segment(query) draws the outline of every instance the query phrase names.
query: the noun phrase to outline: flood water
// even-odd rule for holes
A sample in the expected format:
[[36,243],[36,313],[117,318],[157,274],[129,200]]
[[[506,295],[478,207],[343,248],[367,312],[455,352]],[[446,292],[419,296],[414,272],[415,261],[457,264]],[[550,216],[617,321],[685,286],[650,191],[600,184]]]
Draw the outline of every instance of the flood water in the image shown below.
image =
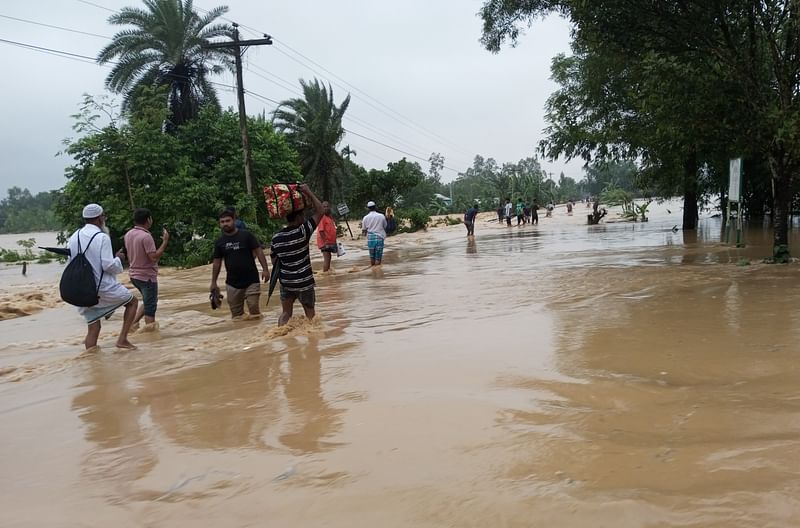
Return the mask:
[[[335,276],[318,276],[318,323],[296,322],[287,332],[275,329],[277,298],[272,300],[263,321],[230,322],[225,312],[211,311],[206,300],[210,269],[165,270],[161,279],[160,332],[133,334],[138,351],[117,353],[112,346],[120,315],[104,325],[101,353],[81,355],[83,327],[73,308],[59,306],[0,324],[0,527],[105,526],[499,527],[800,527],[800,288],[800,265],[761,265],[756,258],[770,254],[770,233],[749,229],[744,250],[721,244],[719,219],[707,218],[691,237],[671,230],[680,215],[658,207],[647,224],[581,225],[581,205],[572,220],[542,219],[538,227],[508,228],[478,221],[475,241],[467,241],[460,226],[389,239],[383,270],[347,273],[367,260],[356,242],[338,262]],[[795,229],[792,242],[797,253],[800,243]]]

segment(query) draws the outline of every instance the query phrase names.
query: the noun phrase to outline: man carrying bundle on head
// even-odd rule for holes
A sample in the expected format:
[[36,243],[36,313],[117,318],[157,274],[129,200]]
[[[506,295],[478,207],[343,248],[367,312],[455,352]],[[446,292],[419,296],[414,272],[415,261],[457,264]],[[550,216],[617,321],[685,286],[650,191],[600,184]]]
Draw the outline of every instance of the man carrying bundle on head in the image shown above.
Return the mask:
[[273,236],[270,250],[273,266],[278,266],[282,312],[278,321],[279,326],[285,325],[293,315],[294,301],[299,300],[304,310],[306,318],[310,320],[315,317],[315,284],[309,251],[309,243],[313,233],[325,212],[324,206],[307,185],[303,184],[296,189],[313,205],[313,214],[306,220],[303,208],[291,211],[286,218],[287,226]]

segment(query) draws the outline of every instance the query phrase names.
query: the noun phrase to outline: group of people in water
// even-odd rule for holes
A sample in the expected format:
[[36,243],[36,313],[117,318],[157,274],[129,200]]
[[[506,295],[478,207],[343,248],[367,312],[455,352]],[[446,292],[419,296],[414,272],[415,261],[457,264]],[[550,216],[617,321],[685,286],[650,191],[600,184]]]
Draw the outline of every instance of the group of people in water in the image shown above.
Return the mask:
[[[293,315],[295,301],[299,301],[308,320],[315,317],[316,293],[309,247],[314,231],[317,230],[317,245],[323,256],[323,271],[329,271],[332,255],[341,253],[336,226],[329,203],[320,200],[305,184],[297,187],[311,206],[310,215],[303,210],[294,211],[286,217],[286,226],[273,235],[269,250],[274,276],[270,271],[263,245],[237,216],[235,209],[229,207],[221,211],[218,218],[221,234],[214,244],[211,279],[209,291],[212,308],[217,309],[225,296],[233,319],[244,317],[245,305],[250,317],[260,317],[261,283],[276,279],[280,285],[281,313],[277,325],[285,325]],[[155,328],[158,302],[158,264],[169,244],[170,236],[166,228],[162,232],[162,242],[157,248],[151,232],[153,218],[148,208],[135,209],[133,216],[134,227],[125,234],[123,247],[114,255],[102,205],[92,203],[83,207],[84,226],[74,232],[68,242],[69,262],[82,254],[91,266],[96,286],[97,303],[92,306],[79,306],[78,310],[88,324],[84,344],[87,350],[97,347],[102,319],[108,319],[116,310],[124,307],[123,322],[116,343],[117,348],[130,349],[137,347],[129,341],[129,334],[144,319],[146,327]],[[366,236],[371,266],[381,266],[386,237],[397,227],[391,209],[387,209],[388,216],[378,210],[374,201],[366,203],[368,212],[362,221],[362,233]],[[116,277],[123,272],[125,259],[129,262],[129,278],[142,297],[142,303]],[[226,272],[224,297],[217,282],[224,263]],[[261,268],[260,274],[256,264],[257,260]]]

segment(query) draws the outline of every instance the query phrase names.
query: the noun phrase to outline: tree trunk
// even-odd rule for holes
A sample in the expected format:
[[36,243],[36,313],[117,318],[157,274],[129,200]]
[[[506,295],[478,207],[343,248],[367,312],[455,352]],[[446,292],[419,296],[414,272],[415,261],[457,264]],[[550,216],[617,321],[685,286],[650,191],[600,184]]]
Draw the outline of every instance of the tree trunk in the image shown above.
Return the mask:
[[684,165],[684,187],[683,224],[682,228],[684,231],[697,229],[698,215],[697,174],[698,168],[696,158],[694,154],[686,158]]
[[773,221],[773,234],[774,238],[773,249],[773,257],[775,262],[785,263],[789,261],[790,256],[788,236],[789,234],[789,216],[792,198],[792,183],[791,172],[785,167],[773,165],[773,182],[774,196]]

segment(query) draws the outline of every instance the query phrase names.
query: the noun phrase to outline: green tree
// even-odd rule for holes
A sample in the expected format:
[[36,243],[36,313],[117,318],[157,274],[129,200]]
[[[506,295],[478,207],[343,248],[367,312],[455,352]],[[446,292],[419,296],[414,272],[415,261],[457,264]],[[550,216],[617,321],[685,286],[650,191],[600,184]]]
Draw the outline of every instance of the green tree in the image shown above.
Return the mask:
[[[221,112],[210,106],[204,107],[197,117],[171,134],[164,134],[161,129],[166,110],[157,94],[137,102],[138,112],[125,114],[119,121],[99,129],[79,127],[83,135],[69,143],[66,151],[76,162],[66,170],[68,181],[56,206],[57,217],[68,231],[79,226],[82,206],[90,202],[100,203],[107,212],[113,243],[120,246],[122,233],[132,225],[132,207],[146,207],[151,210],[157,223],[170,231],[173,240],[168,249],[166,263],[180,264],[187,263],[186,255],[195,253],[191,263],[198,264],[210,260],[210,243],[218,234],[217,214],[224,206],[235,206],[239,211],[260,210],[259,219],[267,218],[264,200],[257,200],[246,192],[245,184],[238,176],[242,161],[238,120],[238,114],[232,111]],[[289,147],[284,136],[274,131],[271,124],[263,119],[250,118],[248,124],[251,130],[251,144],[257,185],[263,186],[276,180],[295,181],[300,178],[295,152]],[[249,229],[262,239],[280,226],[275,222],[263,220],[258,223],[247,217]]]
[[145,8],[125,7],[109,18],[109,23],[118,26],[133,26],[117,32],[110,43],[99,52],[97,60],[100,64],[115,64],[106,79],[106,85],[112,92],[124,94],[123,109],[126,110],[133,105],[145,87],[168,86],[169,128],[174,129],[196,116],[204,103],[218,108],[219,104],[215,89],[209,79],[209,75],[222,73],[231,63],[230,53],[224,50],[203,48],[212,38],[232,36],[231,27],[214,21],[227,12],[227,7],[222,6],[211,9],[203,17],[194,11],[192,0],[142,0]]
[[7,197],[0,201],[0,233],[21,233],[35,231],[50,231],[60,229],[60,224],[54,214],[53,205],[58,193],[54,191],[41,192],[34,195],[27,189],[12,186],[7,192]]
[[356,210],[365,206],[368,201],[375,201],[379,208],[394,207],[401,205],[406,208],[405,200],[401,200],[407,192],[420,184],[426,176],[417,162],[409,162],[404,158],[399,161],[389,163],[386,170],[372,169],[368,171],[362,168],[354,171],[350,197],[350,203],[356,204]]
[[337,178],[341,173],[342,158],[337,148],[344,135],[342,120],[350,102],[350,94],[345,98],[339,106],[335,104],[333,91],[329,84],[327,88],[315,78],[312,82],[300,81],[304,97],[282,101],[274,113],[273,121],[278,130],[284,132],[299,155],[301,171],[310,185],[321,190],[323,200],[332,200],[341,183]]
[[[484,30],[483,41],[489,50],[497,51],[506,40],[516,41],[521,27],[546,14],[556,12],[570,17],[578,42],[600,42],[604,47],[616,49],[621,56],[636,61],[645,56],[661,70],[672,65],[693,66],[686,77],[690,78],[700,72],[714,89],[712,94],[705,90],[686,94],[690,113],[711,95],[732,100],[739,127],[737,146],[746,143],[768,164],[773,192],[772,216],[774,229],[773,255],[776,261],[786,261],[788,257],[788,218],[795,190],[796,174],[800,166],[800,78],[797,74],[800,25],[797,3],[777,0],[707,2],[703,0],[644,2],[637,0],[606,0],[589,3],[578,0],[540,0],[529,2],[518,2],[511,0],[489,0],[483,6]],[[659,148],[659,158],[682,157],[685,175],[696,176],[699,166],[691,143],[680,139],[672,154]],[[724,92],[732,83],[736,89],[732,95]],[[676,123],[659,119],[655,125]],[[677,98],[669,97],[669,104],[677,103]],[[726,158],[741,152],[727,152]]]

